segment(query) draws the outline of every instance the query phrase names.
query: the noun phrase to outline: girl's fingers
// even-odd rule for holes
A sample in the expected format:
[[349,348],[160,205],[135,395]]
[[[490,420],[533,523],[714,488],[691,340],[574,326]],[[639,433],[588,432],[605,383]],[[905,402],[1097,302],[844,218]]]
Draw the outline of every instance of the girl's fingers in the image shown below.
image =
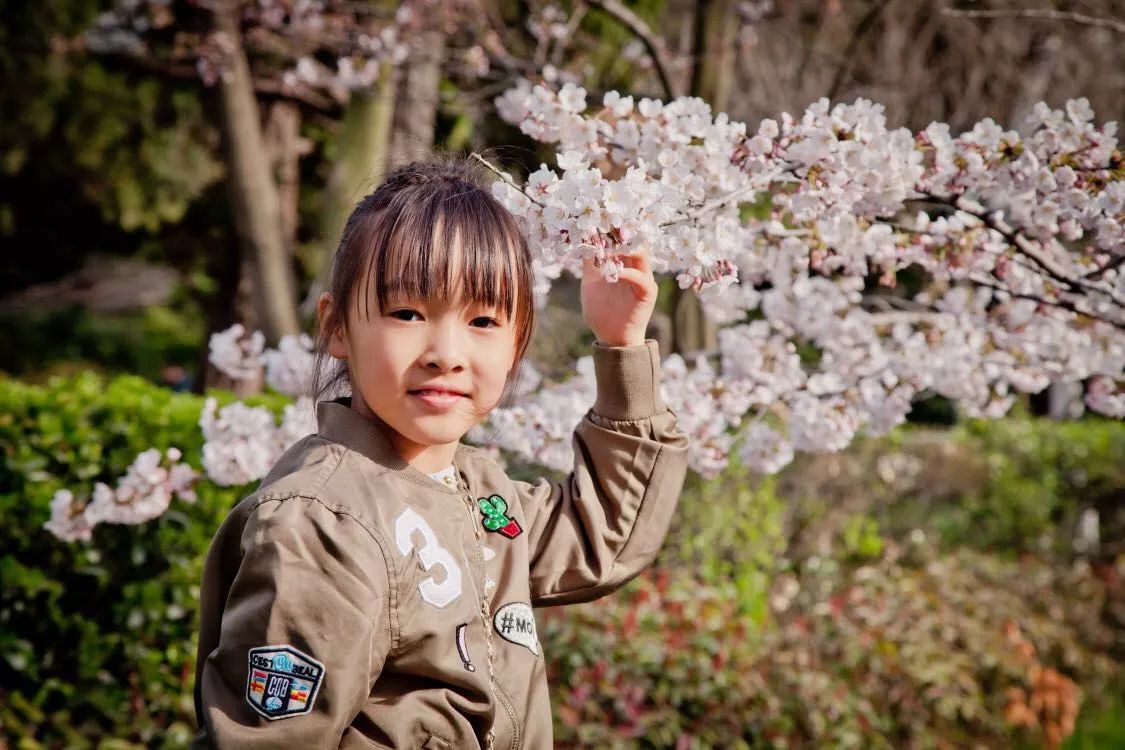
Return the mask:
[[650,269],[647,246],[643,246],[633,253],[622,253],[611,255],[613,259],[624,264],[625,266],[635,268],[645,271]]
[[[627,269],[636,269],[645,274],[652,274],[648,256],[647,247],[643,247],[632,253],[610,253],[605,256],[605,260],[611,260]],[[584,257],[583,262],[583,275],[596,273],[601,274],[601,268],[595,264],[593,257]]]
[[646,299],[655,294],[657,290],[657,286],[651,273],[647,271],[636,268],[627,267],[622,269],[618,272],[618,283],[624,282],[631,285],[638,298],[642,299]]

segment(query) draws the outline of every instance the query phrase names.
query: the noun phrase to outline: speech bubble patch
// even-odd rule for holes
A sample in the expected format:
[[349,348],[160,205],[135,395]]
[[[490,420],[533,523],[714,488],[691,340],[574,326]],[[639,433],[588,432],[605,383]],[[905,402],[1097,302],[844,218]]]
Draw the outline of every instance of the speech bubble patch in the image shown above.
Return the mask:
[[529,603],[519,602],[513,602],[504,605],[497,609],[494,615],[494,628],[501,637],[512,643],[526,647],[535,655],[539,655],[539,644],[533,611]]

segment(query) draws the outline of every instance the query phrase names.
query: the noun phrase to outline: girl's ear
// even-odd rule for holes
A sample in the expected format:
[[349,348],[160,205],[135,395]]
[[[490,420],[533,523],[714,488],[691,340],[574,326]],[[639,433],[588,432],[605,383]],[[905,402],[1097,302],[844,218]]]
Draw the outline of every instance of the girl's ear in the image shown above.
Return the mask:
[[317,310],[318,324],[322,330],[329,331],[327,346],[328,353],[338,359],[347,359],[349,355],[349,348],[344,326],[334,318],[337,314],[331,293],[323,292],[318,299]]

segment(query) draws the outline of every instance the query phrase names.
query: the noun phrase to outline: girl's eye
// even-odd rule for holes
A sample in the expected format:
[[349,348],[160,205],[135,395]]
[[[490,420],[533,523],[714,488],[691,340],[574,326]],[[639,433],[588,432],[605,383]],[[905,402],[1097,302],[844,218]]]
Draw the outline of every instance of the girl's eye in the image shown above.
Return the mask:
[[485,316],[481,316],[473,319],[472,324],[477,324],[483,321],[483,325],[476,326],[485,328],[493,326],[500,327],[500,322],[493,318]]
[[408,309],[401,309],[390,313],[391,316],[401,320],[410,321],[409,316],[414,315],[421,317],[416,311]]

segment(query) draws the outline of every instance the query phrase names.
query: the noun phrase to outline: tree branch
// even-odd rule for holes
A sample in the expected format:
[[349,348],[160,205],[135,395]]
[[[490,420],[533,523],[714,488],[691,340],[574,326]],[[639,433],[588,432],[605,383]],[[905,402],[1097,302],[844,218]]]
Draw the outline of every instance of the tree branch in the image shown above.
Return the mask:
[[881,0],[874,4],[859,22],[841,56],[842,60],[837,67],[835,76],[827,94],[829,101],[836,99],[843,84],[845,75],[850,68],[850,63],[859,42],[867,31],[876,21],[890,0]]
[[1078,309],[1075,304],[1064,299],[1051,300],[1034,295],[1015,292],[1005,286],[996,284],[978,275],[972,274],[968,277],[976,284],[996,290],[1001,291],[1014,298],[1026,299],[1042,304],[1066,310],[1074,314],[1102,322],[1119,330],[1125,331],[1125,322],[1106,318],[1091,312]]
[[1025,237],[1017,230],[1010,227],[1000,219],[996,218],[983,206],[962,196],[955,199],[926,194],[927,199],[952,207],[976,218],[989,228],[1001,235],[1017,252],[1026,257],[1051,278],[1074,293],[1092,292],[1105,295],[1117,305],[1125,309],[1125,301],[1118,298],[1107,288],[1086,281],[1084,277],[1072,277],[1046,257],[1039,254],[1032,242]]
[[[98,53],[99,57],[120,62],[136,70],[163,78],[190,81],[203,85],[195,66],[186,62],[166,61],[140,54],[121,51],[112,53]],[[253,85],[256,94],[291,100],[323,113],[334,113],[339,111],[340,105],[333,99],[310,90],[299,92],[285,92],[279,79],[254,78]]]
[[642,41],[651,58],[668,100],[676,99],[680,94],[672,77],[672,65],[666,45],[662,36],[655,35],[644,21],[618,0],[587,0],[589,4],[600,9],[620,22]]
[[1109,29],[1117,33],[1125,34],[1125,22],[1110,18],[1096,17],[1075,12],[1050,9],[1010,9],[966,10],[950,8],[941,8],[944,15],[972,18],[1025,18],[1045,20],[1067,21],[1083,25]]
[[1083,275],[1081,278],[1086,279],[1099,279],[1107,272],[1122,267],[1125,263],[1125,251],[1104,266]]

